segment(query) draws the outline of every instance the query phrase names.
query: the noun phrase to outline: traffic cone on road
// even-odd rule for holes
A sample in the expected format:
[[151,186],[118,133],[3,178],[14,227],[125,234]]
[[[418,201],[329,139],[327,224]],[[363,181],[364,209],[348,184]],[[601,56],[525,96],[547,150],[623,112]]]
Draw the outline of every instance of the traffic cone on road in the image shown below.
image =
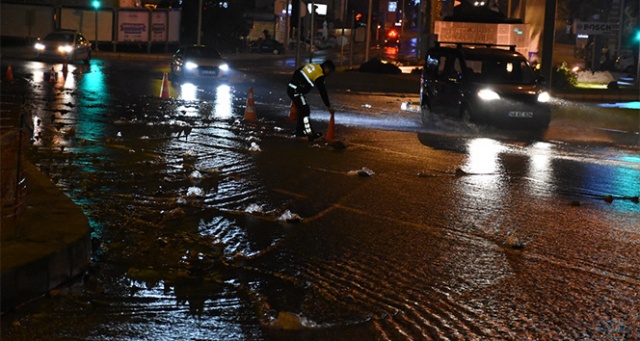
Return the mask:
[[54,67],[52,66],[50,73],[49,81],[51,84],[55,83],[57,76]]
[[244,120],[250,122],[256,122],[257,120],[257,116],[255,106],[254,98],[253,87],[249,87],[248,93],[246,107],[244,115]]
[[298,110],[293,101],[291,103],[290,112],[288,118],[288,120],[292,121],[296,121],[298,117]]
[[163,75],[162,85],[161,87],[160,98],[164,98],[166,99],[170,98],[169,87],[167,74],[166,71]]
[[326,137],[326,141],[329,142],[333,142],[335,139],[335,124],[334,113],[331,113]]
[[10,81],[9,82],[14,80],[12,70],[11,65],[9,65],[7,70],[6,77],[6,81]]

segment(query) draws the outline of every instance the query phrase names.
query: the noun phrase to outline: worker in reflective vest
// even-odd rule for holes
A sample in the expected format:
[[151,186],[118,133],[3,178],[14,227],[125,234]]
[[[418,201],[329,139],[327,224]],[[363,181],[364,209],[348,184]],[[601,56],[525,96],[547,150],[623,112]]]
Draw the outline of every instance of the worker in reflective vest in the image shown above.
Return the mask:
[[302,137],[306,136],[310,142],[322,136],[320,133],[314,133],[310,121],[310,109],[305,95],[310,92],[312,88],[316,87],[319,90],[321,97],[329,112],[333,114],[334,110],[331,106],[326,90],[325,83],[325,77],[332,73],[335,69],[335,65],[332,61],[328,60],[321,64],[309,63],[298,69],[294,72],[287,88],[287,93],[293,102],[298,111],[298,115],[295,136]]

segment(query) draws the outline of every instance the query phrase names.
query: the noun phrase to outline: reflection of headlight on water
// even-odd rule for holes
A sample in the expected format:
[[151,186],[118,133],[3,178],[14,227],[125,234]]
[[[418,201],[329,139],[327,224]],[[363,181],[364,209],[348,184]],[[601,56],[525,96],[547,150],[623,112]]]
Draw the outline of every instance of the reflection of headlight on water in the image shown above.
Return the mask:
[[185,100],[195,100],[198,88],[193,84],[189,83],[185,83],[181,85],[181,98]]
[[232,97],[231,92],[231,87],[225,84],[219,85],[216,89],[216,97],[215,102],[214,113],[215,117],[224,119],[229,118],[233,115]]

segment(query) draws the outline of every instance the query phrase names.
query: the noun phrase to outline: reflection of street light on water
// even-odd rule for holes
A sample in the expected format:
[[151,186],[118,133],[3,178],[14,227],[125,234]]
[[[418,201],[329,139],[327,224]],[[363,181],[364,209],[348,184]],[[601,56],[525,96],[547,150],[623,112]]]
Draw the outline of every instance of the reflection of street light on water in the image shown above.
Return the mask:
[[99,0],[95,0],[93,1],[92,2],[92,7],[94,8],[95,12],[95,50],[97,51],[99,50],[98,45],[98,8],[99,10],[101,4]]

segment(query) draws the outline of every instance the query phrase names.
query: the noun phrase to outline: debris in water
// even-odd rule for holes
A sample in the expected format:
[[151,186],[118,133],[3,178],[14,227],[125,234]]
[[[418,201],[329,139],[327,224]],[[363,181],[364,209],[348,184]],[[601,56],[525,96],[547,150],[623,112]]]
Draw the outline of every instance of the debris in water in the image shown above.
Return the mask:
[[258,144],[254,142],[252,142],[250,147],[249,150],[255,152],[257,152],[261,151],[261,150]]
[[455,172],[455,176],[458,177],[466,175],[469,175],[469,173],[465,171],[460,168],[456,168]]
[[250,204],[245,210],[245,212],[250,213],[263,213],[263,207],[264,206],[253,203],[255,204]]
[[187,193],[187,197],[203,197],[205,196],[204,191],[202,188],[196,187],[189,187]]
[[276,318],[270,322],[269,327],[273,329],[282,330],[298,330],[311,327],[316,327],[315,323],[310,322],[305,318],[293,313],[289,312],[280,312]]
[[355,175],[363,177],[370,177],[374,175],[375,173],[370,169],[366,167],[361,168],[363,169],[349,171],[348,174],[348,175],[355,176]]
[[513,249],[520,250],[524,248],[524,244],[521,241],[515,234],[510,234],[506,242],[508,246],[509,246]]
[[188,176],[190,180],[198,180],[202,179],[202,174],[197,170],[195,170]]
[[298,222],[302,220],[302,218],[298,215],[293,213],[289,210],[286,210],[278,219],[278,221],[293,222]]

